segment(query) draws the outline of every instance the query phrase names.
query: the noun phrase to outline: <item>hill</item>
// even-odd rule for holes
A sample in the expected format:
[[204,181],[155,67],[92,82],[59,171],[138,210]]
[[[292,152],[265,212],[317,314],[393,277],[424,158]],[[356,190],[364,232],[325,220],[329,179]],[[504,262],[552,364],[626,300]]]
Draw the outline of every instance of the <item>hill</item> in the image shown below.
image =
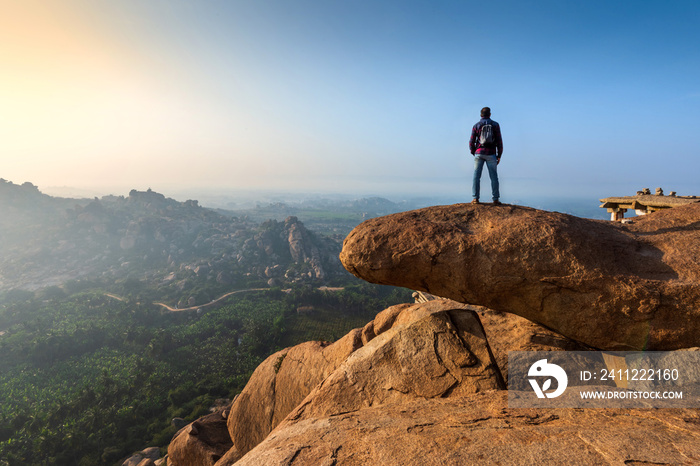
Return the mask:
[[32,184],[16,185],[4,181],[0,190],[0,232],[5,240],[0,247],[0,291],[15,289],[35,290],[43,287],[62,284],[70,280],[95,280],[111,284],[115,291],[138,293],[139,289],[157,288],[156,299],[170,299],[173,305],[186,305],[194,295],[197,305],[227,290],[266,286],[289,286],[293,284],[333,284],[348,277],[337,259],[341,245],[340,238],[315,235],[294,217],[257,223],[244,218],[221,214],[202,207],[194,200],[179,202],[152,191],[131,191],[128,196],[108,196],[92,200],[73,200],[53,198],[42,194]]

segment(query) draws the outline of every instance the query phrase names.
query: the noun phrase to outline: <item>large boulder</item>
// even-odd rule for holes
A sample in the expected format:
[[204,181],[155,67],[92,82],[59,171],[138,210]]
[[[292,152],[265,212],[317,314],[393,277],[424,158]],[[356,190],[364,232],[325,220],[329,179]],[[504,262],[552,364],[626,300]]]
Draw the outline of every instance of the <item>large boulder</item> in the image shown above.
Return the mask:
[[367,281],[416,289],[465,303],[482,305],[495,310],[514,313],[595,348],[610,350],[668,350],[700,346],[700,228],[700,203],[652,213],[629,224],[584,219],[564,214],[511,205],[495,206],[463,204],[433,207],[367,220],[353,230],[344,242],[341,260],[347,270]]
[[[476,312],[484,329],[487,341],[504,381],[508,383],[508,352],[513,351],[588,351],[592,348],[558,334],[542,326],[514,314],[492,310],[482,306],[461,304],[463,308]],[[428,293],[414,292],[416,302],[423,303],[441,299]],[[392,308],[380,312],[371,324],[377,321]]]
[[627,409],[507,409],[507,391],[489,391],[461,397],[418,399],[377,406],[367,406],[348,412],[283,423],[236,464],[242,466],[294,464],[323,465],[343,464],[348,466],[374,464],[408,465],[483,464],[526,465],[539,464],[592,464],[601,465],[696,464],[700,462],[700,415],[695,411],[672,409],[659,410]]
[[355,329],[335,343],[307,342],[274,354],[261,363],[242,392],[235,400],[228,418],[228,427],[234,446],[217,462],[216,466],[232,465],[260,442],[288,416],[298,420],[306,417],[340,412],[362,406],[377,405],[401,399],[453,396],[505,387],[490,351],[478,317],[463,304],[447,300],[438,300],[423,304],[400,304],[384,310],[362,329]]
[[355,329],[333,344],[326,342],[308,342],[282,350],[270,356],[257,367],[241,394],[235,399],[228,417],[228,430],[234,446],[218,465],[231,464],[265,438],[274,427],[307,396],[309,392],[338,366],[354,351],[361,346],[360,329]]
[[168,448],[169,466],[213,466],[233,446],[226,426],[226,422],[220,411],[203,417],[186,426],[175,435]]
[[434,301],[405,308],[393,318],[393,324],[347,358],[345,362],[317,386],[301,404],[283,422],[293,422],[351,412],[367,407],[419,399],[457,397],[479,392],[505,388],[497,366],[492,356],[481,325],[475,313],[454,302],[446,301]]

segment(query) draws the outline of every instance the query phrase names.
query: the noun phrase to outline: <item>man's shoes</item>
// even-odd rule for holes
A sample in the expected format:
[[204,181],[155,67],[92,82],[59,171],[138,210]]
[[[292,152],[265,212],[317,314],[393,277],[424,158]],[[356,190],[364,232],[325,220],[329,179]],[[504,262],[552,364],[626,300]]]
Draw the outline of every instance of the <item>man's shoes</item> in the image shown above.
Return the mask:
[[473,199],[471,202],[471,204],[480,204],[479,200],[477,199]]
[[502,203],[497,199],[493,201],[493,205],[496,206],[502,205]]

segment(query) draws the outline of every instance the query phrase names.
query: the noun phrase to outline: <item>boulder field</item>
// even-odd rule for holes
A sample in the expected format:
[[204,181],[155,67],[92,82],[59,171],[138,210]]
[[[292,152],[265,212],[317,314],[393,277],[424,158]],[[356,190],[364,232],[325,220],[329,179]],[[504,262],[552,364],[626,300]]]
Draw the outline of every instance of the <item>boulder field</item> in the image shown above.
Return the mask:
[[367,220],[354,229],[346,238],[340,257],[347,270],[369,282],[411,288],[458,301],[516,314],[592,347],[605,350],[670,350],[700,346],[700,202],[637,218],[630,224],[584,219],[565,214],[511,205],[498,206],[462,204],[426,208]]

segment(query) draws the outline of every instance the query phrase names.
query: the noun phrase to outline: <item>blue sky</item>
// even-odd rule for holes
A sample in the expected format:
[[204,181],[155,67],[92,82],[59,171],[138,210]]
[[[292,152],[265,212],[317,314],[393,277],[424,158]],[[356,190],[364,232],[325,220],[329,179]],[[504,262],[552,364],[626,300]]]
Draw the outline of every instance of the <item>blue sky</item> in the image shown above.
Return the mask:
[[248,188],[313,192],[333,191],[363,194],[411,193],[469,197],[472,161],[467,149],[469,130],[486,104],[503,128],[505,149],[500,169],[503,201],[545,195],[598,197],[629,194],[646,186],[698,195],[700,124],[699,46],[700,2],[598,1],[361,1],[65,0],[58,2],[0,0],[0,55],[6,63],[0,81],[0,148],[5,164],[0,177],[16,182],[31,181],[43,188],[70,186],[113,191],[151,188],[166,193],[181,188],[223,191]]

